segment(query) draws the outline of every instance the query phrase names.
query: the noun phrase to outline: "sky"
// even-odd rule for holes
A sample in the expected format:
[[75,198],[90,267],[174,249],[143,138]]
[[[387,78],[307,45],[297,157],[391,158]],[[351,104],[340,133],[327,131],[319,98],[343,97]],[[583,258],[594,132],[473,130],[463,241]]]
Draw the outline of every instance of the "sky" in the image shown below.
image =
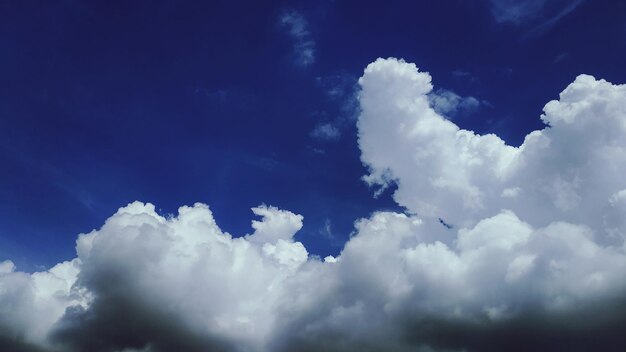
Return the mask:
[[604,0],[364,1],[68,1],[17,1],[0,3],[0,313],[0,349],[20,351],[354,351],[484,351],[549,348],[624,350],[626,343],[619,335],[626,326],[626,88],[626,2]]

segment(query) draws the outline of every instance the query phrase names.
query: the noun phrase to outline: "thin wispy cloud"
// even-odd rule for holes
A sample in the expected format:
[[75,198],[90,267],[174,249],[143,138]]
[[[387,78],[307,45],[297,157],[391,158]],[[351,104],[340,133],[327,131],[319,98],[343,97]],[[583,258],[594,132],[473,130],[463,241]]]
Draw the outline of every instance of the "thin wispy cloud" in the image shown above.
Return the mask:
[[561,19],[569,14],[573,11],[580,5],[582,4],[584,0],[574,0],[576,1],[571,1],[568,5],[564,7],[554,15],[548,18],[547,20],[543,21],[529,32],[529,35],[537,35],[541,34],[545,32],[557,24]]
[[520,0],[491,0],[491,12],[497,22],[518,24],[539,17],[541,11],[544,5],[547,0],[532,0],[528,1]]
[[310,32],[309,26],[307,21],[301,13],[294,10],[285,12],[280,18],[279,21],[280,26],[285,30],[292,40],[293,44],[293,51],[295,63],[300,66],[305,67],[309,66],[315,62],[316,58],[315,47],[315,43]]
[[344,72],[340,72],[329,75],[316,77],[316,84],[322,90],[327,101],[333,107],[333,111],[323,111],[316,115],[323,116],[322,121],[318,122],[309,135],[320,142],[337,141],[349,126],[353,126],[358,112],[358,101],[357,99],[358,87],[356,78]]
[[491,12],[497,22],[531,27],[526,36],[538,35],[548,30],[557,24],[563,18],[569,14],[582,4],[585,0],[564,1],[564,0],[551,1],[545,0],[491,0]]

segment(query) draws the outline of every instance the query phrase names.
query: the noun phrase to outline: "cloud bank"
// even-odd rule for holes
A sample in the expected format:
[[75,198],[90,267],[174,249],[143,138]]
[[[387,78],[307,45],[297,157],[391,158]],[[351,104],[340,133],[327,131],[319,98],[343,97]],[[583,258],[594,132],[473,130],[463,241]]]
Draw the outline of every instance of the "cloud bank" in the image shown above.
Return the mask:
[[[398,59],[380,59],[368,66],[360,80],[359,146],[368,172],[365,181],[383,188],[396,182],[395,200],[407,209],[407,213],[379,212],[355,223],[356,231],[338,257],[315,258],[293,237],[303,225],[303,216],[268,206],[255,207],[251,233],[237,238],[221,230],[207,205],[181,207],[176,216],[165,217],[157,213],[153,205],[136,202],[120,209],[99,229],[79,236],[76,243],[77,258],[32,275],[18,271],[10,261],[0,263],[0,349],[19,351],[408,351],[595,350],[620,351],[626,349],[622,333],[626,326],[626,123],[626,88],[582,74],[560,94],[560,99],[547,104],[541,117],[548,127],[530,133],[520,147],[509,146],[495,135],[480,135],[462,129],[436,112],[430,104],[431,76]],[[451,225],[450,229],[441,225],[439,219]]]

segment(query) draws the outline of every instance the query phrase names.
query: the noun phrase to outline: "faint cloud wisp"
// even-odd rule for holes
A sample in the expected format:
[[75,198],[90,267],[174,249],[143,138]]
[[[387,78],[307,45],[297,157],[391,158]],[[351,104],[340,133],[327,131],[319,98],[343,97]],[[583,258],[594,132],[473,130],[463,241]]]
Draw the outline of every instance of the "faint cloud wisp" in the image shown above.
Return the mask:
[[296,64],[302,67],[306,67],[309,66],[315,62],[315,43],[308,28],[309,26],[307,20],[298,12],[293,10],[285,13],[280,17],[279,23],[281,27],[285,29],[293,41],[293,48]]
[[538,35],[548,30],[564,17],[573,11],[585,1],[583,0],[566,1],[560,0],[551,1],[543,0],[490,0],[491,12],[497,23],[507,23],[517,25],[533,25],[532,29],[526,34],[531,35]]

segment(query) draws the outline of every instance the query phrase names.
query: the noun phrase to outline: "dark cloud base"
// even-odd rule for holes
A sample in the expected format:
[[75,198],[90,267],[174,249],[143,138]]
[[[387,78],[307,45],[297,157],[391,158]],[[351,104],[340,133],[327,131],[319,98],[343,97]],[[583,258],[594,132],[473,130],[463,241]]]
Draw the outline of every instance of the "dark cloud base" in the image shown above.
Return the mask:
[[184,351],[194,352],[229,351],[234,351],[233,346],[203,333],[194,333],[193,329],[172,314],[168,314],[166,306],[159,309],[147,306],[144,302],[134,299],[130,299],[129,295],[122,294],[97,298],[91,307],[86,310],[79,307],[72,307],[68,309],[56,328],[51,334],[51,340],[64,351],[112,352],[129,348],[141,350],[146,349],[151,352]]
[[387,322],[384,333],[372,331],[370,335],[354,337],[331,329],[313,331],[304,321],[289,332],[273,350],[286,352],[291,351],[311,352],[320,351],[345,352],[352,351],[428,351],[432,352],[453,351],[480,352],[521,351],[606,351],[617,352],[626,351],[626,291],[618,298],[585,304],[573,309],[564,309],[562,313],[549,312],[544,310],[529,308],[510,319],[503,319],[496,322],[484,318],[473,321],[454,319],[446,319],[436,315],[419,317],[408,312],[404,318],[393,319]]
[[456,350],[490,352],[503,351],[626,351],[626,300],[622,300],[618,303],[612,304],[598,303],[600,304],[556,315],[551,315],[544,313],[526,313],[513,319],[497,323],[473,323],[450,321],[438,319],[428,319],[412,323],[404,335],[408,344],[417,345],[425,344],[436,350]]
[[13,352],[45,352],[44,350],[34,345],[28,343],[22,340],[21,338],[2,335],[0,331],[0,351]]
[[626,305],[622,303],[619,307],[606,308],[603,312],[590,311],[569,313],[557,319],[543,315],[536,316],[531,315],[498,324],[490,323],[473,323],[445,320],[437,318],[425,318],[397,328],[404,330],[403,335],[397,340],[366,341],[353,339],[348,336],[337,334],[331,331],[299,337],[281,346],[280,351],[300,351],[304,352],[325,351],[343,352],[354,351],[466,351],[470,352],[529,351],[609,351],[620,352],[626,350]]

